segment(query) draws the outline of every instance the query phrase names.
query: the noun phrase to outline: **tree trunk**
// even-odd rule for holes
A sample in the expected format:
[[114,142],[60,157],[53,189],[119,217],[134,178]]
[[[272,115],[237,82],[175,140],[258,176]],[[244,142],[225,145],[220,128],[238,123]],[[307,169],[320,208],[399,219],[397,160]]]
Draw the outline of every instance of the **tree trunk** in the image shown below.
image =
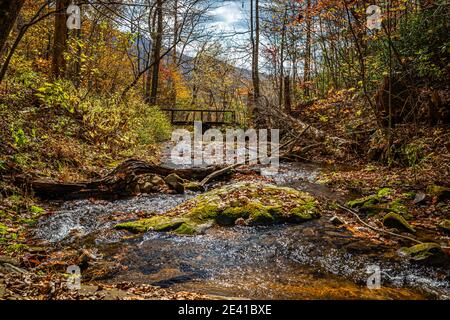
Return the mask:
[[279,106],[280,110],[283,106],[284,86],[284,76],[285,78],[284,71],[285,50],[286,44],[286,29],[287,11],[287,7],[285,7],[282,24],[281,46],[280,47],[280,68],[279,89]]
[[259,68],[259,52],[260,32],[259,11],[259,0],[256,0],[255,5],[255,39],[254,60],[254,68],[255,72],[254,79],[254,94],[255,100],[259,99],[260,95],[260,89]]
[[289,115],[291,115],[292,111],[291,94],[291,89],[290,76],[288,75],[286,75],[284,81],[284,108],[285,112]]
[[[174,36],[173,43],[174,49],[173,47],[172,62],[173,66],[171,67],[173,68],[172,72],[173,73],[177,71],[177,53],[178,31],[178,0],[174,0],[174,17],[173,15],[174,23]],[[177,94],[175,77],[172,74],[171,83],[171,90],[172,102],[173,106],[175,106],[177,102]]]
[[311,18],[311,0],[307,0],[306,3],[307,8],[306,9],[306,45],[305,50],[304,73],[304,94],[308,99],[310,95],[309,87],[311,62],[311,29],[312,25]]
[[152,105],[156,105],[158,92],[159,71],[160,67],[162,42],[163,23],[162,0],[157,0],[156,6],[157,22],[157,31],[156,33],[153,54],[153,58],[154,64],[152,70],[152,79],[151,88],[150,99],[149,103]]
[[254,4],[253,0],[250,0],[250,39],[252,50],[252,64],[251,68],[253,88],[253,104],[255,100],[255,85],[256,81],[255,76],[255,69],[256,65],[255,60],[256,55],[255,54],[255,43],[254,22]]
[[251,104],[252,111],[252,116],[253,122],[255,127],[263,127],[265,122],[261,117],[259,113],[259,105],[261,96],[260,89],[259,66],[260,23],[259,20],[259,0],[250,0],[250,31],[252,50],[252,74],[253,94]]
[[58,13],[55,15],[53,51],[52,64],[52,68],[51,70],[53,78],[56,79],[60,78],[64,76],[66,67],[66,63],[64,57],[64,53],[66,49],[67,45],[68,33],[67,22],[68,16],[66,12],[67,8],[70,4],[72,0],[57,0],[56,5],[56,9]]
[[13,27],[21,9],[24,3],[24,0],[0,0],[0,23],[1,27],[0,32],[0,57],[1,57],[8,37]]

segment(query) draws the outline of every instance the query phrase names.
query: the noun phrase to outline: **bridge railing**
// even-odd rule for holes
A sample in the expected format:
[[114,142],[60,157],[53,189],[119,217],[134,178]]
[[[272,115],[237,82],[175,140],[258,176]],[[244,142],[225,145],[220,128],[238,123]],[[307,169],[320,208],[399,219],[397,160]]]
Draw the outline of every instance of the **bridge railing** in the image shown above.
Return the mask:
[[189,125],[194,124],[195,121],[200,121],[207,125],[232,125],[236,124],[236,112],[231,110],[216,110],[194,109],[162,109],[162,111],[170,113],[170,120],[173,125]]

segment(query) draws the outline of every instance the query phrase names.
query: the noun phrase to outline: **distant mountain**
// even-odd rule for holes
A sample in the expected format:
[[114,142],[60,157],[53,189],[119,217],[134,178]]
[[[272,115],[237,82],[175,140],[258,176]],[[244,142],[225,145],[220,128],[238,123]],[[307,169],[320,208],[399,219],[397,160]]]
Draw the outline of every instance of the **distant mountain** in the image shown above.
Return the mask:
[[[151,54],[151,41],[142,37],[138,37],[136,43],[136,48],[135,46],[136,54],[139,59],[140,70],[144,69],[146,65],[148,65]],[[195,58],[185,54],[178,53],[178,59],[180,59],[180,64],[181,74],[188,79],[190,78],[190,74],[194,68],[194,62]],[[242,78],[245,80],[251,80],[252,76],[251,71],[247,69],[234,66],[229,64],[231,66],[236,70],[236,76]],[[162,59],[167,63],[171,62],[169,60],[172,55],[168,54]],[[221,64],[228,63],[217,59],[217,64]]]

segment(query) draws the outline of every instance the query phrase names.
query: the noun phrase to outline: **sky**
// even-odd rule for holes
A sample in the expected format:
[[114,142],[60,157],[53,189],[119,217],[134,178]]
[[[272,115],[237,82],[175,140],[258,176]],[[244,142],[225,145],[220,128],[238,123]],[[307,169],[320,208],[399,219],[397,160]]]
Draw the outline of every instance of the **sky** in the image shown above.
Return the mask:
[[211,23],[218,31],[225,32],[231,32],[236,31],[241,32],[247,30],[247,19],[245,14],[245,10],[247,10],[248,5],[247,1],[231,1],[215,0],[217,7],[211,11],[211,17],[215,20]]
[[249,20],[250,4],[248,0],[211,0],[214,4],[214,8],[210,12],[211,21],[207,27],[217,35],[217,39],[220,39],[226,48],[226,57],[232,59],[236,66],[248,69],[251,69],[251,59],[248,59],[248,52],[242,52],[242,47],[248,46],[249,42]]

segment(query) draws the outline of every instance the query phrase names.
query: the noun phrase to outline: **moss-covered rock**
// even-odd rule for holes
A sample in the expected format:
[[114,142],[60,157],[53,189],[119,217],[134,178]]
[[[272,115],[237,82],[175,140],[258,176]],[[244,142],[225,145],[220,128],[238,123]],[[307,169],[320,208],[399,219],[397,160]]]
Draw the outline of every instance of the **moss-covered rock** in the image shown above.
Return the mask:
[[[375,215],[382,212],[393,212],[401,215],[405,219],[409,220],[413,218],[413,217],[409,212],[407,207],[402,203],[401,199],[396,199],[391,201],[392,196],[393,192],[391,188],[382,188],[375,194],[364,197],[347,202],[347,205],[352,208],[358,208],[360,212],[365,214],[369,216]],[[400,198],[406,199],[403,194]],[[408,195],[409,198],[412,195]]]
[[409,232],[410,233],[414,233],[416,232],[414,228],[400,215],[396,213],[392,212],[389,213],[383,217],[383,225],[388,228],[395,228],[401,231]]
[[394,212],[398,214],[403,215],[401,216],[407,220],[411,220],[413,217],[411,213],[409,212],[407,207],[399,200],[395,200],[387,204],[387,207],[389,211]]
[[406,247],[400,249],[398,253],[403,256],[414,262],[429,264],[440,264],[448,262],[448,257],[439,245],[435,243],[421,243],[423,244],[418,244],[408,248]]
[[449,200],[450,198],[450,188],[436,185],[431,185],[427,187],[427,193],[432,197],[436,197],[438,201],[442,201]]
[[403,192],[401,196],[403,199],[410,200],[414,200],[416,196],[416,193],[414,192],[405,192],[404,193]]
[[188,183],[184,183],[184,189],[187,190],[196,192],[200,192],[204,191],[204,187],[198,182],[186,182]]
[[118,224],[116,229],[125,229],[136,233],[145,232],[150,230],[159,231],[172,231],[179,234],[194,234],[203,231],[205,227],[215,224],[226,226],[235,225],[237,220],[244,220],[246,225],[255,225],[285,222],[299,223],[320,217],[317,200],[307,193],[288,188],[284,188],[262,183],[238,183],[207,192],[187,201],[163,215],[137,221]]
[[439,228],[445,232],[445,233],[450,234],[450,219],[446,219],[444,220],[439,224]]
[[184,235],[194,235],[198,233],[199,233],[199,231],[196,226],[197,225],[188,222],[184,222],[177,228],[173,231],[177,234]]
[[158,215],[153,217],[139,220],[122,223],[116,225],[115,228],[119,230],[127,230],[134,233],[142,233],[146,232],[150,230],[159,231],[169,231],[174,230],[181,226],[186,220],[180,219],[175,219],[168,217]]
[[174,209],[173,212],[185,212],[185,215],[191,219],[198,220],[212,219],[219,224],[226,225],[233,225],[238,218],[248,219],[250,223],[259,224],[263,224],[296,220],[297,216],[302,215],[302,221],[320,217],[316,200],[309,194],[289,188],[283,188],[261,183],[239,183],[217,189],[198,196]]
[[392,189],[388,188],[382,188],[375,194],[360,198],[350,201],[347,202],[347,205],[352,208],[357,208],[365,206],[366,207],[375,205],[379,203],[384,199],[391,195],[393,193]]
[[186,182],[186,181],[173,172],[172,174],[171,174],[164,178],[164,180],[172,189],[181,194],[185,192],[185,188],[184,185]]
[[360,198],[353,200],[347,202],[347,205],[351,208],[359,208],[365,206],[371,206],[376,204],[379,203],[379,200],[377,196],[375,195],[371,195],[369,196],[368,196]]
[[401,200],[394,200],[394,201],[387,203],[375,205],[364,205],[358,209],[360,212],[365,214],[369,216],[372,216],[382,212],[393,212],[401,215],[401,216],[407,220],[409,220],[413,219],[413,217],[406,206],[399,201]]

